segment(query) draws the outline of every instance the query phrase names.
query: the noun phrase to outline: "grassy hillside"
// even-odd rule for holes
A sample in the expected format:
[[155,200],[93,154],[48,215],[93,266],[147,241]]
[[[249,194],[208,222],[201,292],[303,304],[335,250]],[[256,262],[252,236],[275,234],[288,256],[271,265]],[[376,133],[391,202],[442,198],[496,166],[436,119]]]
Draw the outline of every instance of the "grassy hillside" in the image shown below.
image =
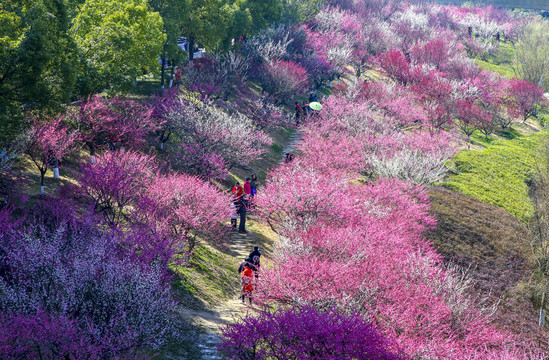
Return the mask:
[[437,228],[428,231],[426,235],[444,258],[445,262],[454,264],[465,270],[472,282],[471,294],[486,306],[499,302],[494,318],[495,324],[517,333],[528,334],[533,337],[542,336],[537,325],[537,311],[534,307],[527,292],[521,290],[522,284],[526,283],[530,276],[530,247],[531,237],[526,227],[502,208],[487,204],[473,198],[444,187],[433,187],[429,191],[431,202],[431,211],[437,219]]
[[455,156],[454,160],[456,174],[450,177],[443,185],[448,188],[452,189],[488,204],[492,204],[503,208],[520,220],[524,223],[533,216],[534,208],[528,194],[528,183],[532,169],[536,162],[537,151],[547,133],[546,130],[532,135],[520,137],[510,140],[496,140],[484,150],[476,151],[466,150]]

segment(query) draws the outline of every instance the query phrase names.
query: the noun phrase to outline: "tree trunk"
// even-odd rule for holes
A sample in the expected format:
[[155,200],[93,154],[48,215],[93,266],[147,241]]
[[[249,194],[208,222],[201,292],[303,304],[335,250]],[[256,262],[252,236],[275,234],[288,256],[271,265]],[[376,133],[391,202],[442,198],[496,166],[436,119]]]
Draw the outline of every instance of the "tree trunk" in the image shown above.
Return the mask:
[[45,174],[47,170],[47,166],[45,170],[40,169],[40,179],[41,191],[41,195],[44,195],[45,193],[45,188],[44,184]]
[[165,58],[166,57],[162,56],[161,63],[161,83],[160,83],[162,90],[164,87],[164,82],[165,64]]
[[59,163],[58,159],[55,159],[54,161],[54,165],[53,170],[55,180],[56,179],[60,179],[59,168]]
[[544,327],[545,321],[545,311],[544,306],[546,293],[544,292],[543,291],[540,307],[540,311],[538,324],[540,327]]
[[194,48],[195,42],[194,38],[190,37],[189,38],[188,43],[188,47],[189,59],[190,61],[194,60]]

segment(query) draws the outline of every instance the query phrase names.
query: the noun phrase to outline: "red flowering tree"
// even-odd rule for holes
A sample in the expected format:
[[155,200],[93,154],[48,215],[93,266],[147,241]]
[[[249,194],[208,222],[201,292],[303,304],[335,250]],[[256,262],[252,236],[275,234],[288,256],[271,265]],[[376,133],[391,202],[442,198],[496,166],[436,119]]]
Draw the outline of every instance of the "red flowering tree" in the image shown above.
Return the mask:
[[[49,119],[43,118],[34,118],[30,120],[32,125],[26,136],[26,145],[25,152],[31,159],[36,166],[40,173],[40,178],[41,194],[44,194],[44,179],[48,168],[53,167],[57,168],[60,160],[74,150],[76,141],[79,137],[78,133],[69,129],[65,124],[65,116],[58,116]],[[58,172],[55,176],[58,177]]]
[[305,90],[308,84],[308,73],[301,65],[292,61],[280,60],[274,60],[265,64],[265,70],[268,75],[268,82],[266,86],[267,91],[283,101],[287,100],[292,95]]
[[508,97],[506,102],[509,106],[509,111],[515,116],[522,119],[523,123],[530,117],[536,114],[538,107],[544,100],[543,90],[537,86],[525,80],[517,79],[515,78],[508,81],[506,92]]
[[94,96],[85,101],[82,101],[77,111],[73,115],[75,125],[81,134],[81,141],[89,148],[92,164],[95,160],[95,156],[96,150],[106,148],[115,149],[116,147],[127,146],[134,148],[139,147],[145,143],[146,135],[154,131],[158,130],[163,120],[156,116],[152,116],[152,108],[146,106],[134,100],[115,97],[116,98],[109,99],[98,96]]

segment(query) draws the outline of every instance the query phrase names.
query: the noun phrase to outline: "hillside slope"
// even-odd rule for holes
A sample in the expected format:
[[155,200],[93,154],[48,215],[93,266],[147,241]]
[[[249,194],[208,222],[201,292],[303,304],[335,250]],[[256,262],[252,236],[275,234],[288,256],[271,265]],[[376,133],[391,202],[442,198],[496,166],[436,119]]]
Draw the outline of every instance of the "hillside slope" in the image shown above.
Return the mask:
[[431,240],[446,262],[456,265],[465,270],[472,282],[471,293],[487,306],[499,302],[497,310],[494,315],[494,323],[518,334],[527,334],[532,337],[541,340],[547,337],[547,332],[539,332],[537,312],[528,296],[521,289],[521,284],[529,280],[531,272],[529,261],[531,237],[526,227],[518,220],[503,209],[492,205],[486,204],[478,200],[444,187],[432,187],[429,191],[431,202],[431,212],[437,219],[437,226],[425,234]]

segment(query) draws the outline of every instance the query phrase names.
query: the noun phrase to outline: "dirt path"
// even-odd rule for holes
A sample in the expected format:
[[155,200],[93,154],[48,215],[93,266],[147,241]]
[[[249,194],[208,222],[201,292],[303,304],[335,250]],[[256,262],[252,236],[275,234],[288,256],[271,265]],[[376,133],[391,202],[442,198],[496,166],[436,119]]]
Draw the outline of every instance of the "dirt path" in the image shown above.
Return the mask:
[[293,133],[283,151],[283,157],[280,161],[280,164],[284,163],[285,155],[286,154],[290,152],[295,152],[295,150],[297,146],[301,139],[302,133],[299,129]]
[[[201,329],[196,339],[196,345],[200,352],[200,359],[209,360],[215,360],[222,359],[217,349],[218,345],[221,341],[218,335],[220,327],[233,322],[244,316],[249,312],[254,310],[254,308],[243,304],[237,295],[221,303],[210,310],[200,310],[192,309],[181,306],[178,311],[182,319],[196,328]],[[238,259],[244,259],[250,252],[257,243],[257,239],[252,232],[245,234],[241,234],[234,232],[231,235],[231,243],[229,247],[229,252],[233,254]],[[284,164],[284,155],[290,151],[294,151],[301,138],[301,132],[296,131],[290,138],[284,149],[282,158],[280,159],[279,164]],[[268,254],[263,246],[261,250],[264,256]],[[180,357],[173,357],[173,359],[181,360],[185,359]]]
[[[220,342],[218,335],[219,329],[224,325],[233,322],[239,318],[246,315],[248,311],[253,311],[253,307],[242,304],[241,300],[235,296],[219,304],[209,311],[191,309],[181,306],[178,311],[183,320],[201,330],[198,336],[197,345],[201,353],[200,359],[209,360],[222,359],[217,350],[217,346]],[[244,259],[250,252],[256,244],[254,236],[251,233],[247,234],[240,234],[235,232],[231,234],[231,240],[230,251],[235,254],[236,259]]]

